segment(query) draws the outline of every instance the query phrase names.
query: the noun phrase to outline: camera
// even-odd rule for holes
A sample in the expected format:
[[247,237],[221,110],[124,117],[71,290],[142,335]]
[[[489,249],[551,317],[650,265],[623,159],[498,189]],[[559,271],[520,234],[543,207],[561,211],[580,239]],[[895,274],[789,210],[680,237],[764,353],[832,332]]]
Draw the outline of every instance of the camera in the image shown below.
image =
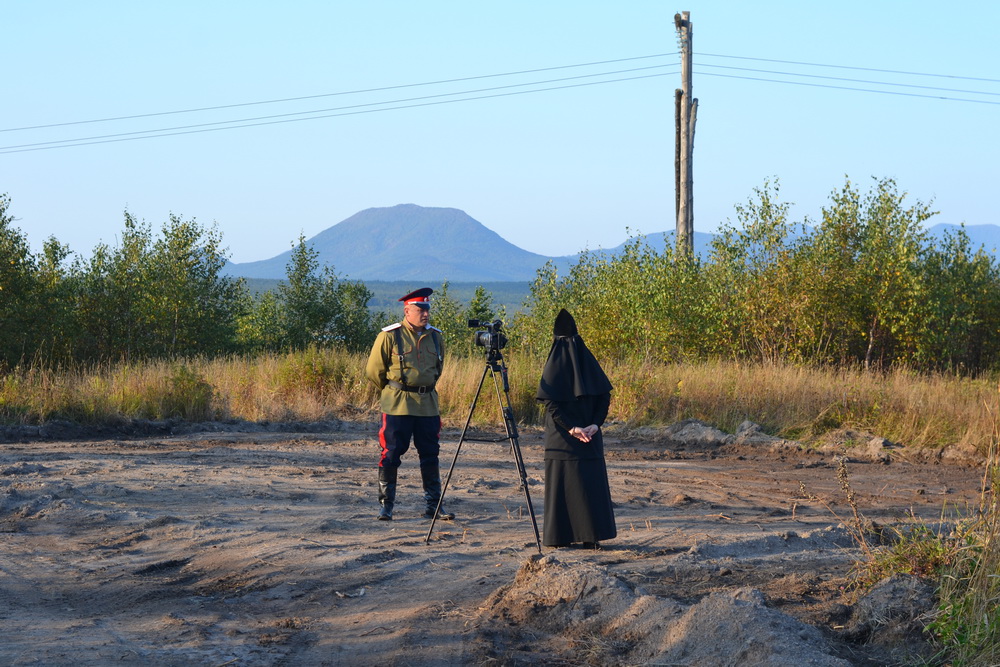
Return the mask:
[[484,330],[474,332],[473,339],[476,346],[483,347],[489,350],[498,351],[506,346],[507,342],[507,336],[501,332],[502,325],[502,321],[498,320],[491,322],[482,322],[477,319],[469,319],[468,324],[469,328],[484,327]]

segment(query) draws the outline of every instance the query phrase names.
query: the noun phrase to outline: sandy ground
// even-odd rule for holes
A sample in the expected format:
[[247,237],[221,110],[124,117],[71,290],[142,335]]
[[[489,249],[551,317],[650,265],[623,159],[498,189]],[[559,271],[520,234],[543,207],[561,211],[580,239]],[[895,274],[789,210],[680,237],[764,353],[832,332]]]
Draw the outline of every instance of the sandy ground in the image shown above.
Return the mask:
[[[588,641],[545,625],[541,592],[518,613],[511,586],[541,564],[575,578],[599,571],[624,586],[616,595],[636,595],[647,605],[667,600],[677,614],[720,592],[756,589],[767,607],[818,629],[838,662],[813,664],[887,664],[883,653],[840,637],[852,600],[843,590],[858,550],[839,522],[849,516],[833,453],[685,447],[647,432],[641,437],[608,429],[607,458],[620,535],[597,550],[545,548],[541,561],[509,443],[464,442],[444,502],[458,519],[435,524],[428,543],[415,450],[404,457],[394,522],[377,522],[375,462],[378,451],[374,423],[344,423],[330,433],[206,433],[123,440],[25,441],[0,445],[0,665],[281,665],[657,664],[631,650],[660,630],[644,624],[624,634],[628,618],[602,622],[608,633],[591,628]],[[865,517],[889,525],[912,513],[931,523],[978,502],[981,471],[973,466],[849,460],[850,482]],[[519,439],[540,530],[544,509],[540,432],[527,431]],[[451,430],[442,437],[443,475],[454,459],[459,433]],[[681,660],[672,664],[728,664],[720,647],[713,658]],[[702,626],[701,642],[723,641]]]

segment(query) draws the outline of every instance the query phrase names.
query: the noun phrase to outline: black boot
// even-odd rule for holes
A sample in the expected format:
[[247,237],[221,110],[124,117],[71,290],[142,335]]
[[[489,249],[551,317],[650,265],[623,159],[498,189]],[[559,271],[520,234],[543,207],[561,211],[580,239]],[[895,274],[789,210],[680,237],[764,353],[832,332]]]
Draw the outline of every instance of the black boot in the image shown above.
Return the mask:
[[383,521],[390,521],[393,519],[392,512],[394,505],[396,495],[397,479],[397,467],[379,467],[379,475],[378,479],[380,508],[377,519]]
[[[441,497],[442,489],[438,465],[430,465],[432,466],[421,467],[421,474],[424,492],[424,496],[426,507],[424,517],[428,519],[434,518],[437,507]],[[447,512],[442,504],[437,516],[440,520],[450,520],[454,519],[454,514]]]

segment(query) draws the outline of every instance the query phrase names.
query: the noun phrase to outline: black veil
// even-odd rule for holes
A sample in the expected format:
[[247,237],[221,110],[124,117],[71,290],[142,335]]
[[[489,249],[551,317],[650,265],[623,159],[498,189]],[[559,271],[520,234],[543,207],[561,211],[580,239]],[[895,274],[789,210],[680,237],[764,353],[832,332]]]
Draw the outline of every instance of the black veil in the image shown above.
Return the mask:
[[538,391],[536,395],[536,400],[572,401],[581,396],[598,396],[611,393],[612,386],[604,371],[579,334],[574,318],[563,308],[556,317],[553,332],[554,339],[544,367]]

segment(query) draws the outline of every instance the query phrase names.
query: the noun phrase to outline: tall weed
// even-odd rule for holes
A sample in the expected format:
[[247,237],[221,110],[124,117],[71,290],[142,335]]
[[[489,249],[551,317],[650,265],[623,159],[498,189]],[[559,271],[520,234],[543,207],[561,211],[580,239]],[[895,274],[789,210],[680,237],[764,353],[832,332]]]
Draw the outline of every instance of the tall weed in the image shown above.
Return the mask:
[[[830,431],[846,428],[868,431],[909,447],[930,448],[957,445],[985,453],[991,444],[992,420],[983,407],[995,389],[991,378],[964,378],[946,374],[918,374],[901,368],[878,374],[860,369],[717,360],[666,363],[615,359],[602,361],[615,389],[609,419],[631,426],[664,426],[683,419],[699,419],[733,433],[745,419],[756,422],[770,433],[809,442],[820,440]],[[378,408],[376,389],[364,378],[365,354],[313,347],[297,352],[221,358],[111,364],[66,368],[18,367],[0,376],[0,419],[5,423],[36,423],[57,417],[92,423],[130,418],[239,419],[254,421],[273,421],[375,418]],[[482,380],[483,386],[474,422],[501,423],[496,407],[496,390],[484,356],[448,357],[438,386],[443,420],[450,424],[464,423]],[[527,425],[539,425],[542,412],[534,399],[545,354],[504,350],[511,404],[516,420]]]
[[[198,362],[159,362],[155,364],[133,365],[129,364],[113,369],[107,378],[100,376],[89,378],[89,386],[97,390],[88,403],[88,411],[96,420],[98,410],[103,409],[121,418],[160,419],[181,419],[189,421],[204,421],[218,418],[221,414],[215,399],[214,389],[201,373]],[[81,384],[81,390],[86,390],[87,384]]]
[[[1000,664],[1000,450],[1000,428],[994,431],[993,442],[984,472],[980,504],[971,517],[957,526],[952,537],[954,545],[954,557],[942,574],[939,587],[940,611],[930,627],[955,665],[974,667]],[[996,417],[996,408],[990,411]]]
[[[446,361],[443,374],[438,383],[439,402],[443,421],[454,425],[463,424],[471,416],[473,425],[504,424],[500,401],[509,402],[517,421],[528,425],[540,423],[541,411],[535,399],[543,360],[535,354],[523,352],[505,353],[502,365],[488,364],[485,355],[464,357],[449,357]],[[538,376],[534,375],[533,369],[538,369]]]
[[[850,484],[845,463],[841,462],[838,476],[852,512],[851,518],[843,521],[864,555],[854,568],[854,586],[864,591],[893,574],[905,574],[928,578],[937,584],[938,609],[926,629],[941,647],[935,663],[979,667],[1000,665],[1000,457],[998,453],[1000,429],[995,429],[985,467],[979,505],[949,517],[943,515],[939,526],[930,526],[913,516],[901,525],[881,529],[874,545],[875,527],[859,512]],[[995,404],[986,411],[996,417]]]

